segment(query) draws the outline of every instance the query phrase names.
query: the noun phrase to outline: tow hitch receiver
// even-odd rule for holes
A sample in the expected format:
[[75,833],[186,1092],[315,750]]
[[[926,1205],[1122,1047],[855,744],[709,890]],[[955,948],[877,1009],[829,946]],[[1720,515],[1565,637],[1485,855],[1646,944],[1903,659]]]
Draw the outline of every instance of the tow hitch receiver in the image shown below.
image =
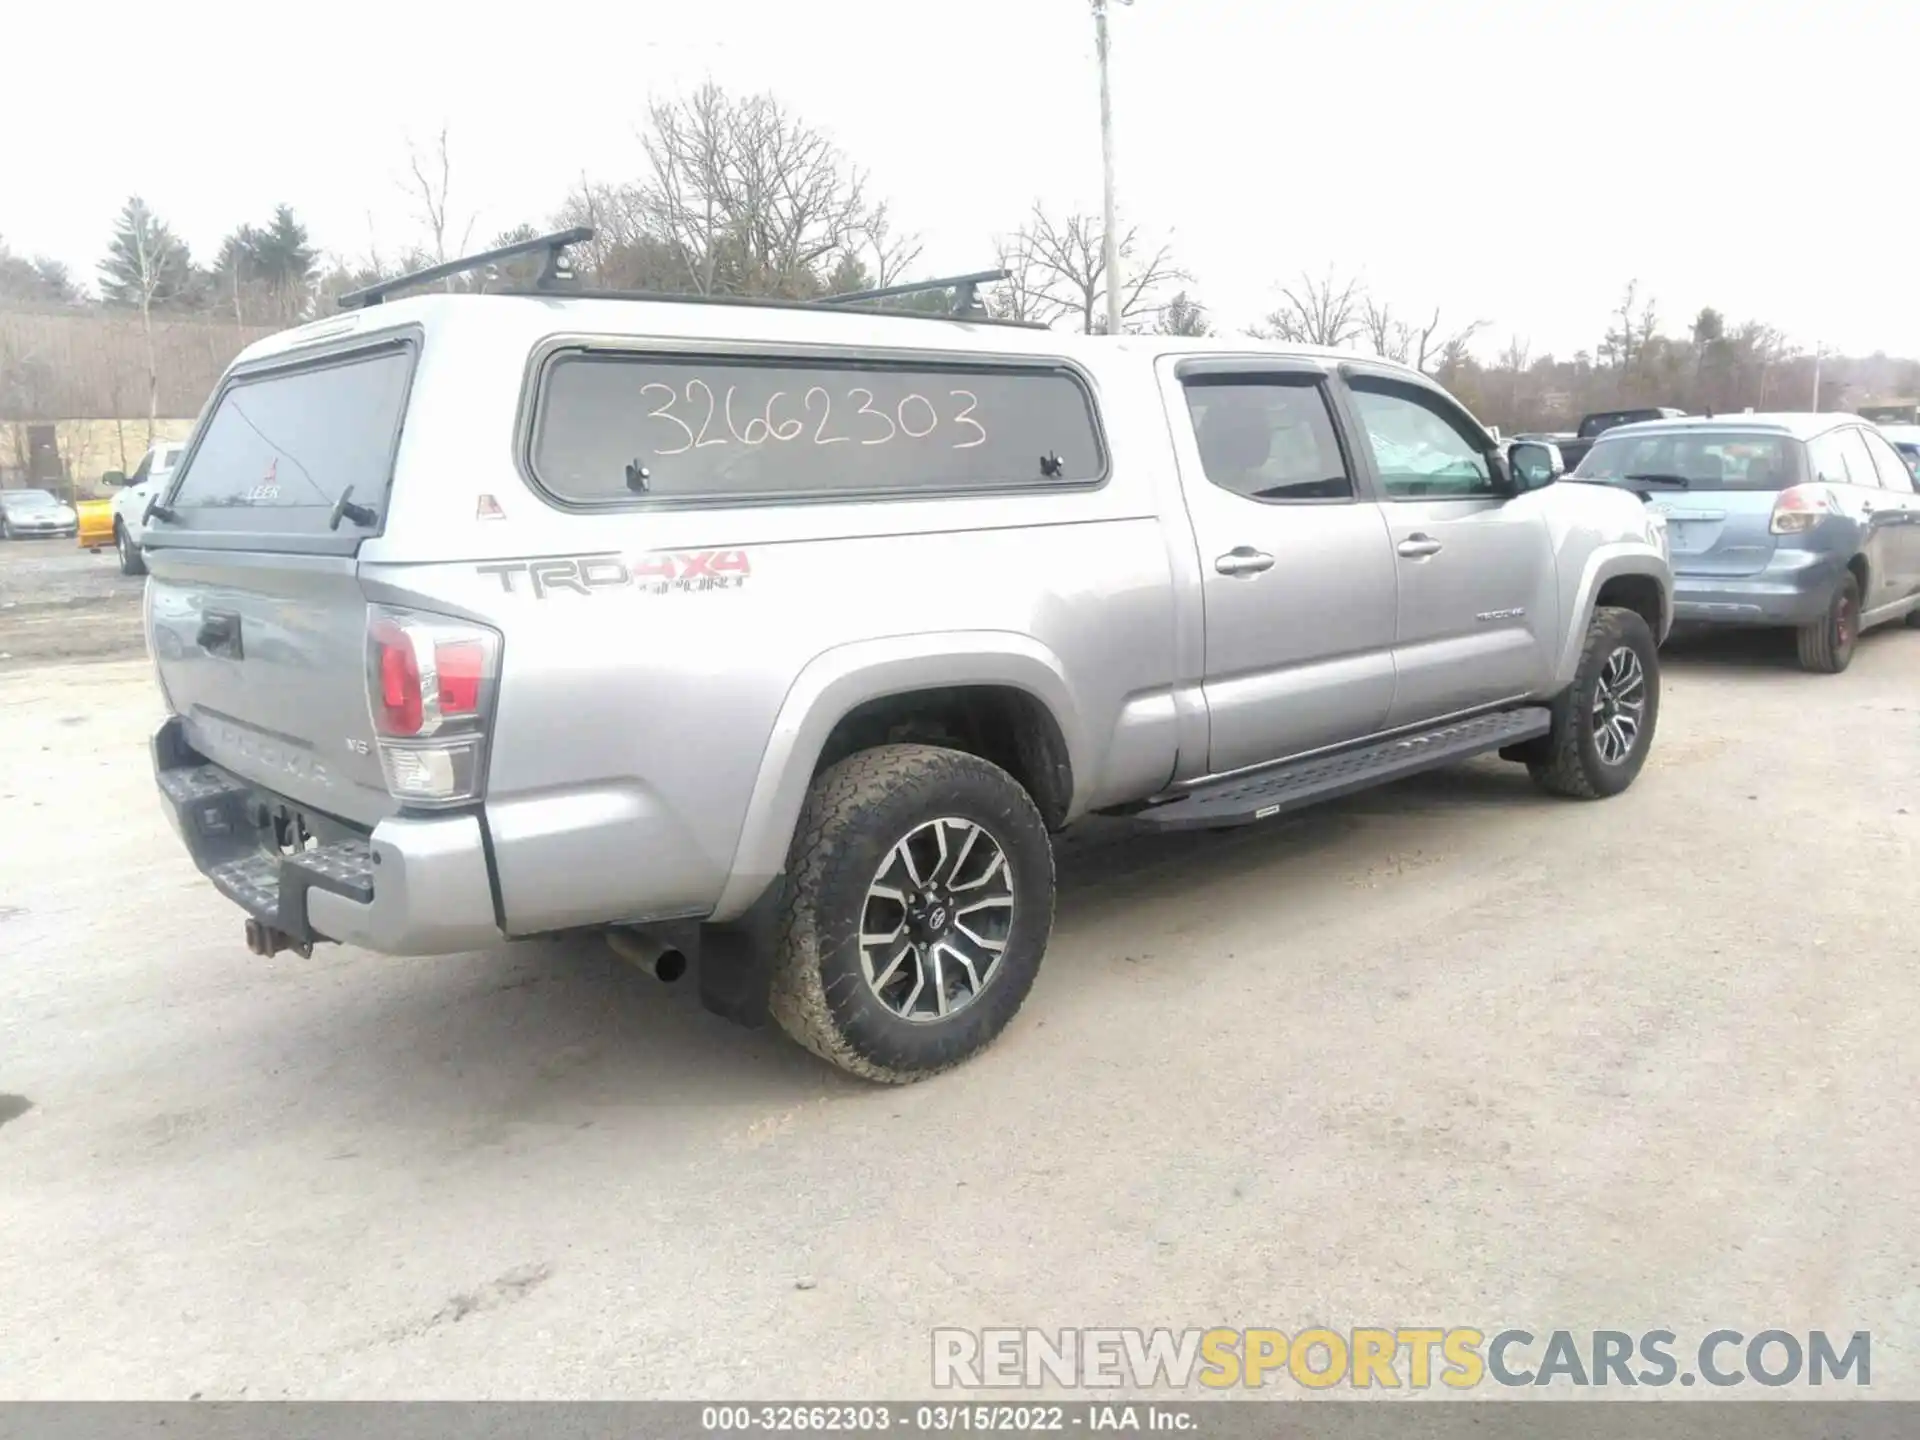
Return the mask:
[[310,958],[313,950],[311,942],[297,942],[284,932],[269,926],[254,918],[248,918],[245,922],[245,939],[248,950],[257,956],[269,957],[283,950],[290,950],[304,958]]

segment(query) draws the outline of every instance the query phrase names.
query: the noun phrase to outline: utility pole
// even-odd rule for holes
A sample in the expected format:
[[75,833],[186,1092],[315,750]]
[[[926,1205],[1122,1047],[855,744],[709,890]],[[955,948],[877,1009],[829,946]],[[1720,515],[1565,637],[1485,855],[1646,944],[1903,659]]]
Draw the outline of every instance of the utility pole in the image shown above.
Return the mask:
[[[1108,0],[1091,0],[1095,21],[1100,90],[1101,131],[1103,159],[1103,200],[1104,210],[1103,265],[1106,281],[1107,333],[1116,337],[1121,333],[1122,316],[1121,283],[1115,190],[1115,176],[1109,58]],[[1131,4],[1133,0],[1117,0],[1123,4]]]
[[1812,399],[1811,410],[1817,413],[1820,408],[1821,380],[1821,365],[1824,354],[1824,344],[1817,344],[1814,357]]

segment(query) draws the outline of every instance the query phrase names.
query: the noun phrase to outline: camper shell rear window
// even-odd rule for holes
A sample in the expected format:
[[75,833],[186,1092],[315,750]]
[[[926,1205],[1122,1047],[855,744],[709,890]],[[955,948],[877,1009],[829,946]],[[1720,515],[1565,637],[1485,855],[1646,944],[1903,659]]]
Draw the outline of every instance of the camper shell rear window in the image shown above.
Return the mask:
[[[275,548],[352,551],[361,539],[378,532],[385,513],[417,352],[415,341],[406,339],[304,361],[233,373],[222,388],[187,453],[165,500],[174,518],[150,527],[150,538],[161,545],[292,542]],[[336,516],[343,496],[375,517],[370,524]]]

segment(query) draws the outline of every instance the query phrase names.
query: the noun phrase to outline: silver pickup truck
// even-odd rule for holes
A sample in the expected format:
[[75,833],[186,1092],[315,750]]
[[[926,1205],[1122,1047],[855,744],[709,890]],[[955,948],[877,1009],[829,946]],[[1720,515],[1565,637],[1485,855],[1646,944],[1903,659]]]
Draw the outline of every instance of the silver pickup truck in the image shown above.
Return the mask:
[[728,304],[593,296],[561,282],[530,294],[365,296],[349,312],[267,339],[242,354],[211,400],[146,529],[148,638],[169,712],[152,748],[166,809],[201,870],[242,909],[256,954],[340,941],[395,955],[450,953],[553,932],[602,931],[668,977],[692,965],[705,1003],[748,1024],[770,1018],[826,1059],[874,1080],[912,1080],[964,1060],[1004,1029],[1028,993],[1049,938],[1055,899],[1050,833],[1098,811],[1165,828],[1236,826],[1482,752],[1524,763],[1545,790],[1590,799],[1624,790],[1647,759],[1672,588],[1662,524],[1632,493],[1560,480],[1551,446],[1500,443],[1423,375],[1383,361],[1233,340],[1087,337],[986,321],[973,306],[950,318],[824,305]]

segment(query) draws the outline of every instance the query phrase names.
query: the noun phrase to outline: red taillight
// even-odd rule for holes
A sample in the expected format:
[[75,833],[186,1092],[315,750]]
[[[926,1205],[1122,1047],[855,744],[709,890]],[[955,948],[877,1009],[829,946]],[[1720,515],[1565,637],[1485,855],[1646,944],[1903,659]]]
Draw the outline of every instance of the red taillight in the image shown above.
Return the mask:
[[389,793],[406,804],[432,807],[468,803],[484,794],[489,687],[498,670],[502,640],[492,629],[457,619],[379,606],[369,613],[367,674],[370,708],[382,770]]
[[480,708],[480,692],[486,664],[485,647],[477,641],[440,642],[435,648],[435,666],[438,678],[439,704],[442,715],[449,717],[478,715]]
[[1835,512],[1836,505],[1832,492],[1823,485],[1807,484],[1792,487],[1782,491],[1777,498],[1770,520],[1770,531],[1775,534],[1799,533],[1811,529],[1824,517]]
[[370,640],[375,650],[378,693],[376,697],[376,726],[382,734],[403,737],[419,734],[424,720],[424,697],[420,670],[411,639],[400,625],[390,620],[380,619],[372,622]]

